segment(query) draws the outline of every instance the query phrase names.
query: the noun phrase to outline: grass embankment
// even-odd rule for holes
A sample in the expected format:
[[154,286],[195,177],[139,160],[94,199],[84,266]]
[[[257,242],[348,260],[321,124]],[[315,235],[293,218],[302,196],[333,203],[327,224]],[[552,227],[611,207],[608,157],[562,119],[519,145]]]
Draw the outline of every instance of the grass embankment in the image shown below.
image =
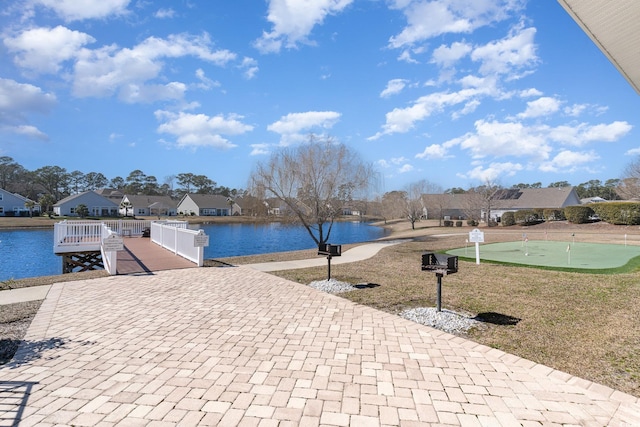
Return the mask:
[[[636,318],[640,310],[640,270],[618,274],[592,274],[567,271],[554,271],[529,267],[460,261],[459,272],[443,278],[442,307],[485,319],[482,327],[471,331],[466,338],[640,397],[640,321]],[[361,289],[339,295],[354,302],[392,313],[398,313],[407,308],[435,306],[436,281],[435,274],[421,271],[421,254],[425,251],[441,251],[463,246],[468,228],[449,228],[427,227],[420,223],[415,231],[403,223],[392,224],[395,237],[414,237],[412,241],[385,248],[373,258],[356,263],[332,265],[332,278],[355,284],[369,284]],[[640,230],[632,228],[617,228],[601,225],[577,227],[566,224],[555,224],[544,228],[532,227],[525,230],[531,239],[536,238],[536,233],[550,239],[565,240],[574,233],[582,241],[612,243],[628,233],[630,244],[640,244]],[[317,257],[315,250],[223,259],[226,262],[237,264]],[[326,279],[325,267],[275,272],[277,276],[303,283]],[[521,238],[523,229],[519,227],[484,229],[486,242],[513,241]]]

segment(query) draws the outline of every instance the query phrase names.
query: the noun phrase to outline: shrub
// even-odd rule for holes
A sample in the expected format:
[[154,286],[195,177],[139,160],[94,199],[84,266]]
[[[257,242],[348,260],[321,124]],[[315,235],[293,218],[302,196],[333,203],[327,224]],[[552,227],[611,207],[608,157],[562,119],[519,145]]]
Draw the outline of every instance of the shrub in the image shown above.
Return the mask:
[[510,211],[502,214],[501,221],[502,226],[511,226],[515,225],[516,221],[515,220],[515,216],[514,212]]
[[533,224],[539,222],[540,218],[537,213],[533,210],[519,210],[514,213],[515,221],[517,223],[525,225]]
[[564,220],[566,219],[564,213],[563,209],[544,209],[543,212],[543,218],[548,221],[557,221]]
[[593,216],[594,212],[592,208],[588,206],[568,206],[564,208],[564,213],[567,220],[572,223],[576,224],[580,224],[589,222],[591,216]]
[[478,224],[478,222],[476,220],[472,219],[468,219],[467,221],[467,225],[472,226],[477,226]]
[[612,224],[636,225],[640,223],[640,203],[636,202],[609,202],[605,203],[594,203],[587,206],[602,220]]
[[445,227],[452,227],[453,225],[453,221],[449,220],[444,220],[443,224],[444,224]]
[[462,222],[461,220],[457,220],[455,223],[456,228],[457,227],[461,227],[462,226]]

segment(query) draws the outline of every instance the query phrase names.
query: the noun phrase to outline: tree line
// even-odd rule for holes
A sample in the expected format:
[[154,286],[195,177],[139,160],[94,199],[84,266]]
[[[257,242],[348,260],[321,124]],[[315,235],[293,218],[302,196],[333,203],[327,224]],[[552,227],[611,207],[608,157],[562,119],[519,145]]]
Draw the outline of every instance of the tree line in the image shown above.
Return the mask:
[[[165,177],[161,184],[155,176],[146,174],[141,170],[137,169],[133,171],[125,178],[119,176],[109,179],[102,173],[93,171],[86,173],[76,170],[69,172],[64,168],[57,166],[45,166],[32,171],[28,170],[8,156],[1,156],[0,161],[0,188],[10,192],[19,194],[32,200],[37,201],[44,207],[49,206],[65,197],[87,191],[110,188],[120,191],[124,194],[135,195],[162,195],[177,199],[187,193],[208,194],[217,194],[229,197],[234,197],[243,193],[243,190],[220,186],[213,180],[206,176],[190,173],[181,173]],[[40,202],[45,197],[45,203]]]

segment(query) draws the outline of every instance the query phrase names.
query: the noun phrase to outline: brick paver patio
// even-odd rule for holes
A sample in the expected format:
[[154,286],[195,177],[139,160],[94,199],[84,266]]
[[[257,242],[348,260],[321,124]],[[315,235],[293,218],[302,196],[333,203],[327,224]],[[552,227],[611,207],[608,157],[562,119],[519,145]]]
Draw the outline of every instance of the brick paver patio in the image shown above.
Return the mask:
[[640,426],[640,399],[422,325],[245,267],[166,270],[150,275],[115,276],[53,285],[13,362],[0,369],[0,425],[41,426],[66,425],[86,426],[119,425],[137,426],[208,425],[233,426],[452,426]]

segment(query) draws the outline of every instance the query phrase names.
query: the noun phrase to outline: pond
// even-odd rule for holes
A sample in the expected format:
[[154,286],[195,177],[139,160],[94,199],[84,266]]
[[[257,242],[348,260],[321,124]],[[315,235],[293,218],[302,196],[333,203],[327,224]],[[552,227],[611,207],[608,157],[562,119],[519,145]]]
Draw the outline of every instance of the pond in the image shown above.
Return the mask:
[[[205,258],[218,258],[309,249],[317,247],[304,227],[278,223],[244,224],[204,224],[193,227],[203,229],[209,237],[210,245],[205,250]],[[22,229],[20,230],[0,230],[0,281],[23,278],[62,274],[62,258],[53,253],[53,229]],[[362,222],[335,222],[329,241],[334,244],[358,243],[378,239],[389,234],[388,230]]]

